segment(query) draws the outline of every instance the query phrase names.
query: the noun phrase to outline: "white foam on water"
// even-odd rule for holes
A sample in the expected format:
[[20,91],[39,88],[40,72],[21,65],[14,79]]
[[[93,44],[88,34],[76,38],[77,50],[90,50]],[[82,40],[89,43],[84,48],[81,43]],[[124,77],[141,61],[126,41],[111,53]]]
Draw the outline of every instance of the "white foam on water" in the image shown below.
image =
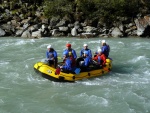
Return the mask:
[[15,45],[24,45],[28,43],[32,44],[36,41],[33,39],[29,40],[18,40],[18,41],[13,44]]
[[0,61],[0,65],[2,65],[2,66],[10,64],[10,61]]
[[34,60],[36,58],[28,58],[26,61]]
[[120,41],[118,41],[118,45],[119,44],[125,45],[125,43]]
[[83,101],[82,105],[84,102],[84,106],[87,105],[85,106],[90,105],[94,107],[95,106],[100,106],[107,107],[109,104],[108,100],[102,97],[99,97],[95,95],[89,95],[86,93],[80,93],[82,94],[78,94],[73,97],[74,99],[78,100]]
[[26,64],[25,67],[27,69],[30,67]]
[[35,40],[33,39],[31,39],[30,42],[35,42]]
[[12,79],[13,80],[18,78],[19,77],[19,73],[15,72],[10,72],[8,73],[4,73],[8,76],[5,76],[5,78]]
[[98,105],[106,107],[110,105],[109,104],[108,100],[102,97],[98,97],[94,95],[93,95],[89,97],[89,101],[91,101],[91,104],[97,106]]
[[[90,78],[91,79],[83,79],[82,81],[78,81],[76,82],[87,86],[98,86],[103,85],[103,82],[100,81],[102,80],[98,78],[94,78],[94,80]],[[93,83],[93,81],[94,81],[94,82]]]
[[0,105],[3,104],[4,104],[4,102],[1,98],[0,100]]
[[9,90],[12,88],[4,87],[0,86],[0,89],[4,89]]
[[14,45],[23,45],[27,43],[26,41],[22,40],[15,42]]
[[35,83],[41,84],[47,81],[48,81],[48,80],[41,77],[37,74],[36,76],[31,74],[30,73],[27,77],[27,81]]
[[47,59],[43,58],[45,59],[41,59],[41,62],[47,63]]
[[150,70],[147,68],[146,72],[145,70],[144,73],[145,75],[150,76]]
[[34,77],[30,74],[31,75],[27,76],[27,80],[30,82],[35,81],[39,81],[37,79],[33,78]]
[[50,43],[48,44],[43,44],[38,47],[43,48],[45,48],[46,51],[48,45],[50,45]]
[[137,43],[132,43],[130,44],[137,47],[142,45],[142,44],[138,42],[139,43],[135,42]]
[[101,41],[89,41],[88,44],[95,44],[95,43],[100,45],[101,43]]
[[130,63],[137,63],[139,61],[144,60],[144,61],[148,59],[144,56],[137,56],[131,60],[127,61]]

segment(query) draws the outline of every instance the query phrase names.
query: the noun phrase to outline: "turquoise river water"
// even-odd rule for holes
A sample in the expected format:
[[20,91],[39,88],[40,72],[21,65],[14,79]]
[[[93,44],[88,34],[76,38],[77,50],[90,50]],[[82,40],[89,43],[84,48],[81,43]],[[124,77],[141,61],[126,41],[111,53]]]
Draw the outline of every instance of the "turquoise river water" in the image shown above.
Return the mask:
[[27,39],[8,37],[0,38],[0,113],[150,113],[150,40],[145,38],[146,39],[138,38],[105,38],[111,48],[110,56],[113,60],[112,72],[103,76],[94,78],[81,80],[74,83],[64,83],[54,82],[41,77],[41,76],[34,71],[33,66],[36,62],[40,61],[45,58],[45,54],[47,45],[50,44],[57,50],[59,56],[61,56],[62,52],[65,48],[65,44],[68,42],[72,44],[72,46],[76,51],[78,55],[81,48],[84,43],[87,43],[90,49],[94,52],[100,45],[100,41],[102,38],[83,39],[73,38],[53,38],[31,39]]

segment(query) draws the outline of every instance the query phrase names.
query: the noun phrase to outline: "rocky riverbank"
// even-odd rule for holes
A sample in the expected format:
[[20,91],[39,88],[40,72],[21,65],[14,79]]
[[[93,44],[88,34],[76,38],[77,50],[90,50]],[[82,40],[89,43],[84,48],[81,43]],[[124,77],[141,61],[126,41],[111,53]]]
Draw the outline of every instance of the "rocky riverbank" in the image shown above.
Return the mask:
[[[132,36],[143,37],[150,37],[150,15],[147,14],[142,16],[140,14],[135,18],[134,19],[128,18],[118,18],[118,22],[113,22],[113,26],[109,27],[105,25],[107,24],[99,21],[95,22],[91,20],[77,21],[79,20],[73,21],[65,15],[64,18],[54,17],[50,19],[46,18],[44,15],[43,7],[36,7],[36,8],[32,5],[27,4],[29,3],[15,3],[15,5],[11,5],[14,3],[5,1],[0,5],[0,11],[1,9],[0,16],[0,37],[10,36],[19,37],[30,38],[51,37],[51,36],[60,37],[62,36],[86,38],[95,37],[128,37]],[[80,14],[75,14],[78,15]]]

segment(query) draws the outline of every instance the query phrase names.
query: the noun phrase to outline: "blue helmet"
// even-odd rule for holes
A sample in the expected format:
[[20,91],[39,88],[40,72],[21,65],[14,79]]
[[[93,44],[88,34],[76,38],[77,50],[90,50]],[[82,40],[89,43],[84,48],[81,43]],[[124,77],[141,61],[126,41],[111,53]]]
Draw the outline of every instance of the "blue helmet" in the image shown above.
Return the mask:
[[68,53],[69,52],[65,51],[63,52],[63,56],[64,56],[68,57]]

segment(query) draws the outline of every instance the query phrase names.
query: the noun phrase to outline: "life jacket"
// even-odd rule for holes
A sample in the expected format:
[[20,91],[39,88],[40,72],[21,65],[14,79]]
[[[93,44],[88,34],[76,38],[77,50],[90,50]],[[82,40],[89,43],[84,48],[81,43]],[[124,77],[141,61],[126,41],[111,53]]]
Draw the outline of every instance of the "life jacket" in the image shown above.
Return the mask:
[[51,60],[54,56],[53,52],[50,52],[49,50],[48,55],[49,60]]
[[72,70],[72,60],[71,62],[70,58],[66,58],[65,63],[66,64],[62,67],[67,70]]
[[102,48],[102,53],[105,54],[106,58],[107,56],[108,58],[110,49],[109,45],[106,45],[102,46],[101,50]]
[[83,66],[85,67],[89,67],[91,60],[89,56],[88,56],[84,58],[84,62]]
[[83,55],[85,51],[88,52],[88,56],[92,58],[91,50],[87,48],[88,49],[82,49],[80,55],[80,56],[84,56]]
[[104,54],[98,55],[100,54],[96,55],[93,59],[94,60],[96,60],[98,64],[103,65],[106,63],[106,56]]
[[101,65],[101,58],[102,57],[98,56],[98,61],[97,59],[99,65],[100,63]]
[[[73,49],[69,49],[71,50],[64,50],[68,52],[68,55],[70,59],[72,62],[72,66],[73,68],[76,64],[76,62],[73,55]],[[62,61],[65,62],[65,61],[66,60]]]

